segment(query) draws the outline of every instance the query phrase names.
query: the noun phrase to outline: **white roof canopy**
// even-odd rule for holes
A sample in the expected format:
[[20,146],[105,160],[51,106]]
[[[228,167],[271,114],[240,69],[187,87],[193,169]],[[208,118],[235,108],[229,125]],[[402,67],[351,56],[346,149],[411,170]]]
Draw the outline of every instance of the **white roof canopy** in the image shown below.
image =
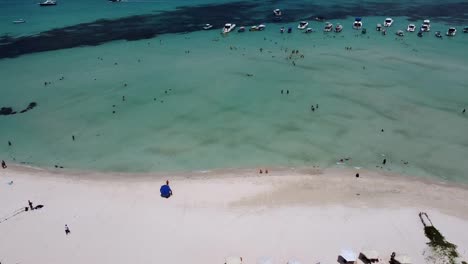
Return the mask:
[[351,262],[357,261],[356,260],[357,258],[355,253],[351,250],[342,250],[340,256],[346,260],[346,261]]

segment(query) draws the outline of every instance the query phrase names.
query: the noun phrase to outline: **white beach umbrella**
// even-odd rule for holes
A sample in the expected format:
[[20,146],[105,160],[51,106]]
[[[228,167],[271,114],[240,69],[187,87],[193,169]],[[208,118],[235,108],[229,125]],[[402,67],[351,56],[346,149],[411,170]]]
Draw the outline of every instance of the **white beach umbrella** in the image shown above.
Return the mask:
[[346,261],[351,262],[355,262],[357,259],[356,255],[352,250],[346,249],[345,250],[341,250],[340,256],[346,260]]

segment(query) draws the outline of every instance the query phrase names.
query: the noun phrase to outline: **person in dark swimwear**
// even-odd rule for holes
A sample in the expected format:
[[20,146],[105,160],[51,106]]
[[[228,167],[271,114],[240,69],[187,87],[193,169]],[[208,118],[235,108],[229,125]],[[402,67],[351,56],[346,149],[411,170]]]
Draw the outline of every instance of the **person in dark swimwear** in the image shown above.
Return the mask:
[[70,230],[68,226],[68,225],[65,225],[65,234],[68,235],[72,232]]
[[1,164],[3,169],[6,169],[7,167],[7,166],[4,160],[2,160]]
[[33,203],[29,200],[28,199],[29,208],[32,210],[34,210]]

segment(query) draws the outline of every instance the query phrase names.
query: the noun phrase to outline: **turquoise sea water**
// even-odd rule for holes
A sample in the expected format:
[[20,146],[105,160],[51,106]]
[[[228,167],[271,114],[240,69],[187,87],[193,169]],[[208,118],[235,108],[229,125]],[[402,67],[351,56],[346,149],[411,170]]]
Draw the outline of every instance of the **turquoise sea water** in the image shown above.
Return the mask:
[[[20,111],[32,101],[39,105],[26,113],[0,117],[0,159],[46,167],[61,166],[74,169],[113,171],[160,171],[279,166],[355,166],[373,169],[387,159],[386,169],[396,172],[468,182],[468,162],[468,114],[462,115],[461,110],[468,107],[468,34],[463,34],[461,24],[432,20],[432,32],[419,39],[414,32],[397,39],[394,33],[399,29],[405,29],[409,18],[392,16],[396,20],[385,37],[374,30],[376,23],[383,23],[384,16],[365,16],[363,21],[368,33],[364,35],[351,28],[353,16],[329,21],[345,25],[341,34],[321,32],[324,22],[310,21],[310,26],[319,32],[304,34],[296,30],[297,23],[266,23],[267,29],[262,32],[232,33],[225,37],[219,35],[219,29],[181,34],[165,34],[149,39],[134,41],[115,41],[92,47],[84,47],[29,54],[14,58],[0,59],[0,107],[8,106]],[[101,17],[110,18],[174,9],[179,5],[202,4],[210,2],[129,2],[111,6],[106,2],[70,2],[69,12],[82,16],[70,16],[53,8],[43,12],[51,12],[50,17],[31,13],[37,24],[19,13],[26,4],[17,5],[1,1],[10,11],[1,10],[2,32],[15,36],[32,34],[53,28],[47,20],[54,19],[57,27],[92,21]],[[437,30],[444,32],[450,25],[458,26],[458,34],[452,38],[436,39],[433,34]],[[29,22],[18,26],[10,24],[13,17],[23,17]],[[293,34],[279,34],[280,26],[292,26]],[[344,165],[336,165],[337,160],[350,156],[351,161]],[[320,108],[312,113],[311,106],[317,104]],[[299,50],[299,54],[290,55],[292,50]],[[337,1],[328,4],[341,4]]]

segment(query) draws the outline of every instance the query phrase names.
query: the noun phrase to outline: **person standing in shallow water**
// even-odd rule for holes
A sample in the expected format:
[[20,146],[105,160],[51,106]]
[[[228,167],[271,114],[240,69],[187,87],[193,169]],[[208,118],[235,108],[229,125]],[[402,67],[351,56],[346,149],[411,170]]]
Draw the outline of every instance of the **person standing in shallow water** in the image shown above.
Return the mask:
[[2,160],[1,164],[3,169],[6,169],[7,167],[7,166],[4,160]]
[[71,233],[71,232],[67,224],[65,224],[65,234],[68,235]]

